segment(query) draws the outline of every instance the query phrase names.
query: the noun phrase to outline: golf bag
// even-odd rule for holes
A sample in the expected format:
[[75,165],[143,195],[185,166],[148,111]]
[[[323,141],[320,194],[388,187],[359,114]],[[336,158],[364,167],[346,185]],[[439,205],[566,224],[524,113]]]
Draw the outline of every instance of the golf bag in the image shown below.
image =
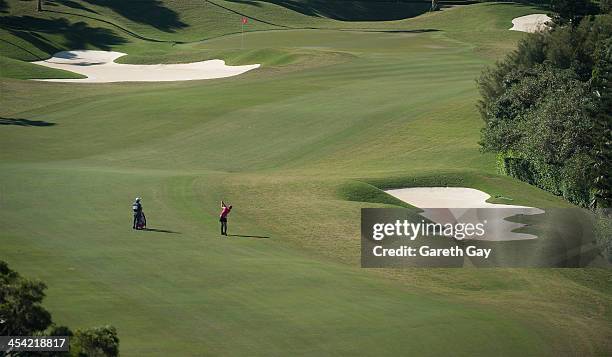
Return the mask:
[[144,213],[142,211],[138,214],[136,228],[138,229],[142,229],[146,228],[146,217]]

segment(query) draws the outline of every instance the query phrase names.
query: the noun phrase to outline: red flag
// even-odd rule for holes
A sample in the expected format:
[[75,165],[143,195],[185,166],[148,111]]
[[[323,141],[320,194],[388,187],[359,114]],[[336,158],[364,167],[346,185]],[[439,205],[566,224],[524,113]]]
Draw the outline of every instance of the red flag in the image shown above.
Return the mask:
[[247,24],[248,20],[248,18],[246,17],[242,17],[242,24]]

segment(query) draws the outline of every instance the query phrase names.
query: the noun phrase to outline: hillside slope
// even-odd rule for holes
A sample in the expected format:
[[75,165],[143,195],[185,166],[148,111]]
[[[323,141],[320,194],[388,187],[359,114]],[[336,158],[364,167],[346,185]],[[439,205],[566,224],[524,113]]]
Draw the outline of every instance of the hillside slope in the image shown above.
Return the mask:
[[2,55],[25,60],[37,59],[47,56],[60,49],[89,48],[107,49],[122,44],[140,39],[154,41],[185,42],[196,41],[241,31],[241,17],[249,17],[246,31],[294,28],[319,27],[334,23],[333,19],[356,20],[386,20],[416,16],[427,10],[427,2],[410,2],[406,3],[371,1],[297,1],[293,2],[271,1],[174,0],[158,1],[122,1],[118,0],[102,1],[71,0],[47,1],[42,12],[36,11],[36,1],[9,0],[3,3],[1,27]]
[[[314,28],[323,29],[433,30],[441,30],[449,33],[451,37],[464,41],[485,42],[488,47],[500,43],[498,36],[484,35],[481,29],[495,27],[505,30],[512,17],[523,15],[530,12],[529,8],[521,6],[504,8],[507,16],[502,23],[490,23],[500,19],[499,14],[493,16],[491,7],[486,4],[446,10],[412,18],[425,13],[429,2],[363,1],[243,1],[203,0],[125,1],[62,0],[45,2],[42,12],[36,11],[36,1],[3,0],[0,16],[0,56],[27,61],[44,59],[61,50],[82,49],[120,50],[134,55],[143,48],[159,52],[171,51],[174,44],[195,42],[241,32]],[[244,16],[249,18],[248,24],[242,28],[241,20]],[[519,38],[518,34],[509,34],[504,31],[502,35]],[[466,17],[467,11],[474,13]]]

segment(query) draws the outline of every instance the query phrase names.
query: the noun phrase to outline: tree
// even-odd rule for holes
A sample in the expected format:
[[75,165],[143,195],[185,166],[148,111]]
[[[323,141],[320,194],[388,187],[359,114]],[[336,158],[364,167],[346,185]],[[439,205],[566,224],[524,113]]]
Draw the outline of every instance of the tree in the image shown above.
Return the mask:
[[119,339],[115,327],[111,326],[104,326],[95,328],[83,330],[77,330],[75,334],[74,342],[71,347],[74,355],[81,357],[115,357],[119,355]]
[[592,135],[595,139],[593,175],[595,179],[593,199],[591,203],[591,208],[595,209],[608,208],[612,208],[612,174],[610,168],[610,164],[612,161],[612,39],[608,38],[596,51],[597,63],[593,72],[593,79],[596,95],[599,100],[599,109],[595,115],[595,123]]
[[596,13],[596,6],[589,0],[553,0],[551,3],[551,9],[554,13],[552,17],[554,22],[557,24],[562,25],[569,23],[573,26],[577,25],[581,20],[581,19],[587,15]]
[[23,336],[32,335],[48,328],[52,322],[50,313],[40,305],[45,295],[44,292],[46,285],[41,282],[33,281],[23,278],[16,272],[10,269],[5,261],[0,261],[0,318],[5,322],[0,325],[0,335],[14,335]]
[[588,84],[578,81],[572,70],[564,70],[544,65],[538,65],[526,70],[518,69],[510,72],[502,79],[505,89],[503,93],[487,104],[485,112],[485,126],[482,132],[481,145],[485,150],[499,152],[502,171],[581,205],[588,205],[592,179],[590,175],[592,143],[593,118],[589,115],[594,105]]
[[479,110],[485,122],[480,143],[483,150],[497,152],[500,171],[563,197],[573,203],[593,209],[609,207],[612,200],[611,166],[612,156],[610,127],[612,123],[612,94],[610,89],[612,65],[612,15],[599,15],[586,17],[576,24],[555,26],[551,32],[531,35],[520,41],[517,49],[494,67],[486,70],[478,81],[482,99],[479,103]]
[[43,0],[37,0],[37,11],[43,11]]

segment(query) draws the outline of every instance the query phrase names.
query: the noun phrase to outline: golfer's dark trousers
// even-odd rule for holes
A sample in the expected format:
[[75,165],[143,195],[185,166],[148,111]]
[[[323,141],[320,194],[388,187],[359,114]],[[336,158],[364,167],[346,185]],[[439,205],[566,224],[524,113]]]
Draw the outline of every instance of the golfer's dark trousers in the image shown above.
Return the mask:
[[133,228],[137,228],[137,225],[139,217],[140,214],[138,213],[134,213],[133,224]]
[[222,221],[221,224],[221,234],[224,235],[222,234],[227,234],[227,222]]

